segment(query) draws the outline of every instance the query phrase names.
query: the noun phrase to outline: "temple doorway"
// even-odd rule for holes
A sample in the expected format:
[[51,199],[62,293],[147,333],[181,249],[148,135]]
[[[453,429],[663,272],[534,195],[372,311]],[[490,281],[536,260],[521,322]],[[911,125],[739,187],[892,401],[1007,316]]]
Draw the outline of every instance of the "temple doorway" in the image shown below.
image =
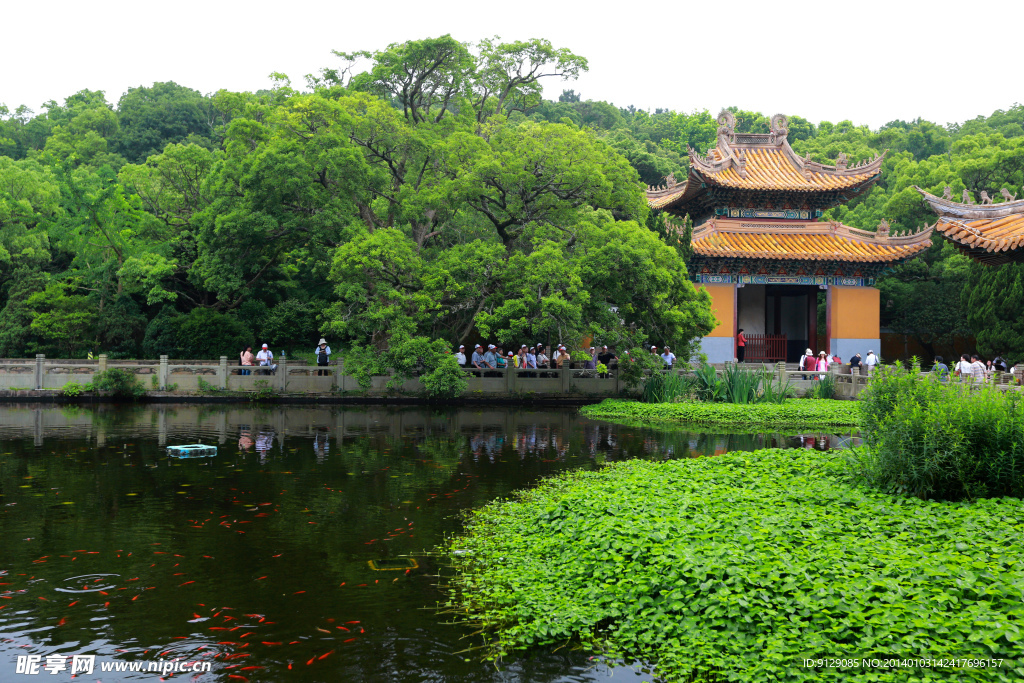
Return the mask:
[[818,331],[818,287],[811,285],[741,285],[737,292],[737,327],[744,329],[744,334],[748,341],[745,361],[750,362],[797,362],[807,347],[816,350]]

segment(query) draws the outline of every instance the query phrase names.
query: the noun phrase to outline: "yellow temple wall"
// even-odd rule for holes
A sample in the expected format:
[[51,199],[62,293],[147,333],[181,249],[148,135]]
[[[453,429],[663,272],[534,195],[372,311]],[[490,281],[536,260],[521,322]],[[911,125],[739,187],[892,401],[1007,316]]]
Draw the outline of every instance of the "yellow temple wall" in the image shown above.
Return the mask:
[[736,309],[736,284],[702,284],[696,286],[707,290],[711,296],[712,300],[711,308],[713,313],[718,321],[718,325],[706,336],[711,337],[734,337],[734,329]]
[[880,337],[880,291],[872,287],[845,287],[833,286],[830,293],[830,336],[834,338],[857,339],[876,339]]

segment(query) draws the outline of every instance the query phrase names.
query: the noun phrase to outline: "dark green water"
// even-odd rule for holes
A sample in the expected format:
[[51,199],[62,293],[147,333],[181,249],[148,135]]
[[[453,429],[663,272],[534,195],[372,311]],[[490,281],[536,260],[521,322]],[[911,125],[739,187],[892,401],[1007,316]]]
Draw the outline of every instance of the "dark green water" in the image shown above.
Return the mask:
[[[434,411],[418,409],[278,408],[180,406],[60,408],[25,405],[0,407],[0,680],[71,680],[69,669],[32,678],[15,673],[19,655],[96,655],[95,672],[76,681],[160,680],[160,674],[100,672],[102,662],[174,660],[211,663],[210,674],[177,673],[170,680],[226,681],[650,681],[627,665],[609,666],[571,648],[535,652],[494,666],[461,651],[481,643],[433,609],[443,598],[444,562],[433,553],[446,536],[461,531],[459,512],[532,485],[546,475],[628,458],[676,458],[774,446],[842,446],[846,438],[833,436],[721,435],[670,433],[616,426],[579,417],[574,411],[505,409]],[[168,457],[165,446],[197,442],[218,445],[216,457],[184,460]]]

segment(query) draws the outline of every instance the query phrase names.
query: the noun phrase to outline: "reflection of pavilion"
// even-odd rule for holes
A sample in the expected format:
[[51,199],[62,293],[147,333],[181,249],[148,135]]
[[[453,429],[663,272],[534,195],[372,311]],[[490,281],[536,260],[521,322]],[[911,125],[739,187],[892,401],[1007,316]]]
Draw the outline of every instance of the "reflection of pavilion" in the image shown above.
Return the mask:
[[832,221],[818,221],[825,209],[847,202],[867,191],[880,175],[882,156],[850,167],[843,153],[832,167],[797,156],[788,142],[787,119],[781,115],[772,116],[769,134],[737,134],[733,114],[725,110],[719,115],[717,144],[704,156],[691,148],[689,176],[680,184],[671,175],[664,186],[647,189],[648,205],[676,216],[690,215],[694,222],[690,268],[692,278],[710,293],[719,324],[701,344],[711,363],[735,359],[734,337],[742,327],[748,340],[746,361],[795,361],[805,347],[816,347],[818,291],[826,290],[826,350],[844,358],[879,347],[879,293],[872,285],[886,267],[914,256],[930,244],[930,230],[906,236],[890,236],[885,221],[876,232],[860,230]]

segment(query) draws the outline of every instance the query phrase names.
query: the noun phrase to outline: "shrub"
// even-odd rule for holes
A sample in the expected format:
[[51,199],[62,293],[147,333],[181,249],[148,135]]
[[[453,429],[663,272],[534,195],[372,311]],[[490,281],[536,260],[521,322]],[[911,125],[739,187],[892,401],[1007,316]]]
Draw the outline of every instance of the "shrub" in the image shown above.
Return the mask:
[[815,382],[813,389],[811,393],[811,397],[821,399],[835,399],[836,382],[834,374],[826,373],[820,379]]
[[[888,495],[842,483],[842,455],[800,450],[767,450],[664,462],[626,461],[595,472],[570,473],[550,480],[510,501],[500,500],[470,514],[465,535],[454,538],[448,550],[456,573],[448,607],[490,634],[491,656],[536,646],[581,642],[612,655],[652,660],[659,675],[670,681],[708,680],[696,672],[718,669],[724,680],[740,682],[846,680],[867,681],[1013,681],[1022,675],[1019,642],[1024,624],[1024,566],[1019,562],[1024,505],[1019,499],[989,500],[970,505],[904,499],[897,505]],[[1003,660],[998,668],[852,667],[805,666],[806,658],[900,659],[937,656],[945,652],[970,653],[986,661]]]
[[782,403],[795,393],[791,381],[779,382],[773,373],[768,369],[744,370],[733,364],[727,365],[720,378],[714,367],[704,364],[694,369],[694,375],[697,398],[706,401],[721,401],[737,404],[768,403]]
[[644,383],[644,387],[641,396],[641,400],[648,403],[670,403],[691,395],[694,391],[695,381],[691,376],[680,375],[674,372],[654,371]]
[[94,390],[108,392],[113,396],[119,398],[128,398],[134,400],[145,395],[145,387],[136,374],[127,370],[118,368],[113,368],[97,374],[93,378],[92,385]]
[[69,397],[76,397],[82,394],[87,388],[80,383],[72,381],[67,383],[62,387],[61,392],[62,396]]
[[941,383],[932,375],[921,378],[899,366],[879,367],[862,396],[862,419],[865,448],[857,452],[851,461],[855,472],[869,483],[886,491],[942,500],[956,500],[995,496],[1022,496],[1024,492],[1024,414],[1018,393],[1001,391],[991,386],[976,388],[960,383]]
[[665,365],[663,360],[658,356],[650,353],[639,347],[635,347],[622,355],[619,359],[618,364],[619,379],[627,388],[632,389],[639,387],[646,377],[664,369]]
[[372,376],[391,375],[387,388],[394,389],[399,388],[405,379],[419,377],[428,395],[440,397],[454,397],[462,394],[468,385],[464,375],[450,351],[450,345],[443,339],[430,339],[426,337],[411,337],[405,334],[396,334],[390,341],[389,347],[383,351],[370,346],[353,345],[345,358],[345,368],[363,388],[370,388]]
[[276,390],[270,386],[269,380],[262,379],[253,381],[255,390],[249,394],[250,401],[260,401],[272,399],[276,396]]
[[427,393],[432,396],[450,398],[460,396],[466,389],[468,385],[465,375],[453,355],[448,354],[437,359],[435,368],[419,378],[424,386]]

